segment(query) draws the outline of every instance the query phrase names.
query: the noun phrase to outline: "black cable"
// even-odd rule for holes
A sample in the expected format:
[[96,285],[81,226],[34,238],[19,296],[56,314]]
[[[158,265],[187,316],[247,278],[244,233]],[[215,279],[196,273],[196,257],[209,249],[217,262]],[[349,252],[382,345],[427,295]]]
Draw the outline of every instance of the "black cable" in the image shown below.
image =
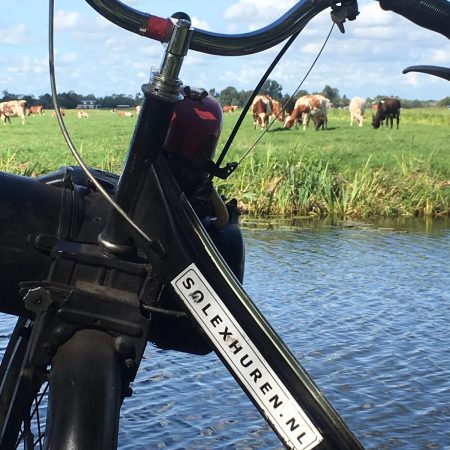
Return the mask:
[[297,37],[303,28],[295,32],[288,40],[272,62],[264,74],[255,88],[252,94],[248,100],[239,117],[236,123],[225,144],[223,149],[216,162],[216,165],[219,166],[223,161],[244,119],[248,111],[252,104],[254,99],[271,73],[282,57]]
[[57,96],[56,81],[54,65],[54,0],[49,0],[49,61],[50,79],[52,98],[53,103],[57,120],[65,140],[72,154],[86,175],[96,188],[103,196],[107,201],[124,219],[141,237],[151,245],[155,242],[137,225],[136,225],[123,209],[113,200],[97,180],[90,172],[76,148],[71,139],[61,114],[58,102]]
[[[282,108],[279,114],[273,119],[265,130],[261,134],[256,140],[250,148],[245,153],[237,164],[238,167],[242,162],[255,147],[277,119],[278,117],[285,109],[290,100],[294,97],[301,87],[312,70],[323,51],[330,37],[333,30],[335,24],[333,23],[330,30],[322,46],[313,62],[302,80],[293,93]],[[239,125],[237,128],[239,128],[241,124],[243,119],[249,108],[250,101],[248,101],[246,107],[248,106],[247,110],[243,111],[238,119]],[[257,89],[261,87],[265,80],[265,78],[262,83],[260,82],[250,98],[251,102],[252,102],[258,92]],[[231,146],[230,138],[229,138],[222,152],[221,157],[224,152],[224,150],[228,151],[230,144]],[[233,134],[231,142],[237,132],[236,125],[232,132]],[[295,37],[291,35],[291,39],[296,37],[301,30],[296,33]],[[276,58],[277,62],[279,61],[279,58]],[[239,123],[239,120],[242,116],[242,119]],[[271,69],[274,64],[272,62]],[[227,148],[228,142],[229,144]]]

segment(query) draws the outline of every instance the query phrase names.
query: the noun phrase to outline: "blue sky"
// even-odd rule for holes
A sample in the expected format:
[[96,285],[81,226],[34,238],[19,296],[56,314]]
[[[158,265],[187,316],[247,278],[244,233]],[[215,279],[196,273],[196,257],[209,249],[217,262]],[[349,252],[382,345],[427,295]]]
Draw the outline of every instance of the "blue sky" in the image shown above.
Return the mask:
[[[346,23],[346,33],[341,35],[336,27],[321,57],[302,88],[311,92],[321,90],[326,84],[338,89],[341,95],[371,97],[378,94],[398,96],[411,99],[439,99],[450,95],[450,85],[447,81],[423,74],[401,74],[402,69],[410,65],[431,64],[450,67],[450,40],[438,34],[418,27],[394,13],[383,11],[375,0],[360,0],[359,7],[361,12],[356,21]],[[134,94],[141,91],[141,85],[147,81],[151,67],[159,66],[162,53],[162,45],[122,30],[103,19],[83,1],[67,0],[55,0],[56,20],[55,40],[57,85],[60,92],[73,90],[81,94],[92,93],[99,96],[115,93]],[[0,91],[38,95],[49,91],[47,29],[48,19],[48,6],[46,1],[16,0],[12,2],[0,1]],[[295,4],[295,0],[191,0],[187,2],[168,0],[163,2],[128,0],[128,4],[134,8],[167,18],[175,11],[183,10],[193,18],[194,27],[225,33],[245,32],[267,25]],[[256,55],[240,57],[219,57],[190,52],[182,69],[181,78],[185,84],[219,90],[231,85],[240,90],[253,88],[275,55],[278,47]],[[310,22],[270,77],[282,85],[284,93],[291,93],[306,73],[332,25],[328,9]]]

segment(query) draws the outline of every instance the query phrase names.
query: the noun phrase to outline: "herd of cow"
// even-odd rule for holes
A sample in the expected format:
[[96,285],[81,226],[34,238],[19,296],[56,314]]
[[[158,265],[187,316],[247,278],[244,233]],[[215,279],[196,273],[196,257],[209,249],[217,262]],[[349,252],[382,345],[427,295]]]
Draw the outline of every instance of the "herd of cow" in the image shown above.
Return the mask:
[[[255,127],[266,128],[271,120],[278,120],[284,123],[284,128],[288,129],[301,123],[304,131],[312,118],[315,130],[326,129],[328,123],[327,112],[332,106],[330,101],[322,95],[306,95],[299,98],[291,108],[286,106],[282,108],[279,102],[266,95],[257,95],[253,101],[251,108]],[[379,128],[386,120],[386,127],[393,127],[394,118],[399,129],[400,101],[394,98],[383,98],[373,107],[376,111],[372,119],[372,127]],[[11,123],[10,117],[19,116],[24,124],[26,115],[43,115],[43,106],[31,106],[27,108],[26,100],[13,100],[0,103],[0,117],[6,126],[7,121]],[[354,97],[349,104],[350,123],[352,127],[354,119],[361,128],[364,122],[366,103],[361,97]],[[234,113],[239,107],[235,105],[228,105],[223,107],[223,113]],[[112,110],[119,115],[129,117],[133,116],[132,112],[126,111]],[[79,110],[77,114],[80,119],[89,117],[87,112]],[[140,106],[136,106],[136,113],[140,112]],[[64,110],[60,109],[63,116]]]
[[[25,117],[32,115],[43,115],[44,111],[44,107],[41,105],[30,106],[28,109],[26,100],[10,100],[12,101],[0,102],[0,119],[3,120],[4,124],[8,123],[11,124],[11,117],[17,116],[21,118],[22,124],[25,124]],[[122,117],[133,117],[133,113],[129,111],[117,110],[114,109],[111,111]],[[89,118],[89,114],[85,111],[81,110],[77,110],[77,118],[82,119]],[[136,113],[140,113],[141,106],[135,106]],[[65,110],[61,107],[60,109],[61,116],[65,116]],[[56,115],[55,111],[51,111],[54,118]]]
[[[304,131],[312,119],[315,130],[326,129],[328,124],[327,112],[332,106],[331,101],[322,95],[306,95],[299,98],[292,107],[287,106],[281,107],[279,102],[266,95],[257,95],[252,103],[251,109],[254,123],[254,127],[267,128],[270,122],[277,119],[284,124],[284,128],[288,129],[301,123]],[[399,128],[400,106],[400,100],[393,98],[384,98],[374,105],[375,114],[372,118],[372,127],[379,128],[386,120],[386,128],[390,121],[390,127],[393,128],[393,122],[396,118],[397,129]],[[360,97],[354,97],[349,104],[350,122],[351,127],[355,120],[360,127],[364,124],[366,101]],[[234,105],[223,106],[223,113],[233,113],[238,107]]]
[[[0,117],[3,121],[6,126],[6,122],[11,123],[11,117],[20,117],[23,125],[25,124],[25,117],[32,115],[37,115],[41,116],[44,112],[44,107],[41,105],[30,106],[28,109],[26,100],[10,100],[12,101],[0,102]],[[65,115],[64,109],[60,109],[62,115]],[[52,115],[55,116],[55,112],[53,110]],[[80,112],[77,116],[80,117]],[[87,113],[82,113],[86,114],[87,117]]]

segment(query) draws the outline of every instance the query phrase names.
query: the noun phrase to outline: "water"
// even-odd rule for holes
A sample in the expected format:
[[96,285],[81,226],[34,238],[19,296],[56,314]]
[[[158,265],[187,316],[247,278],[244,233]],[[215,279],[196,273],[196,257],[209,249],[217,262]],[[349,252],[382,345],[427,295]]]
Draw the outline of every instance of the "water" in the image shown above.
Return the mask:
[[[450,334],[447,329],[450,319],[450,227],[447,220],[431,222],[411,221],[407,223],[344,226],[322,223],[302,225],[294,229],[244,229],[247,251],[245,288],[260,309],[367,449],[450,449]],[[199,356],[163,351],[149,345],[134,386],[134,396],[124,401],[120,437],[120,448],[133,450],[160,449],[282,449],[277,438],[214,354]],[[0,321],[0,350],[4,347],[6,330],[13,322],[4,316]]]

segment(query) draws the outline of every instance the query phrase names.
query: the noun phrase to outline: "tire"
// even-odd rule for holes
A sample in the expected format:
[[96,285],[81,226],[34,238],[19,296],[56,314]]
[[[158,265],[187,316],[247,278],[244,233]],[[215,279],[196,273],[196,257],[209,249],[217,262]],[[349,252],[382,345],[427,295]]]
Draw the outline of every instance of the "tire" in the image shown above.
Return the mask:
[[[59,348],[52,361],[51,368],[33,367],[29,362],[30,346],[30,338],[33,322],[20,317],[12,334],[0,367],[0,450],[23,449],[69,450],[74,448],[93,448],[101,450],[113,450],[117,448],[120,408],[122,401],[122,373],[120,361],[114,351],[112,337],[106,333],[94,330],[81,330]],[[71,383],[66,382],[70,377]]]
[[47,368],[32,367],[29,361],[29,348],[31,331],[33,322],[25,318],[19,318],[10,339],[0,366],[0,449],[31,448],[42,448],[43,430],[42,414],[40,405],[45,404],[45,400],[47,388]]

